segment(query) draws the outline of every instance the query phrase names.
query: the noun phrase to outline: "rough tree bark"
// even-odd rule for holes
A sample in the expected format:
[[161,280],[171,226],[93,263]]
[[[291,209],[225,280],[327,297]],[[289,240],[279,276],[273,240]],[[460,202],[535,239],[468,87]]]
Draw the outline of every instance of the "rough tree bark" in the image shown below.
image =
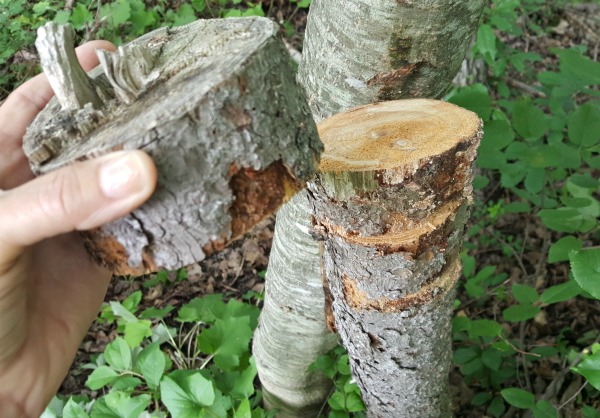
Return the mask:
[[360,387],[369,417],[451,417],[448,375],[450,366],[450,322],[453,306],[455,284],[461,273],[459,253],[472,194],[473,163],[482,132],[479,118],[473,113],[444,102],[420,99],[388,102],[351,109],[319,123],[319,132],[326,146],[317,178],[309,184],[309,199],[313,208],[313,222],[325,239],[324,260],[325,274],[331,295],[335,326],[348,350],[352,371]]
[[158,188],[148,202],[130,215],[86,234],[88,250],[116,274],[139,274],[162,269],[175,269],[198,261],[250,229],[301,189],[314,172],[322,147],[303,92],[294,79],[292,61],[278,33],[278,26],[264,17],[220,20],[202,20],[183,27],[158,29],[113,52],[98,51],[101,66],[88,77],[76,61],[73,51],[72,30],[53,24],[40,29],[37,43],[43,66],[57,95],[30,126],[24,141],[24,149],[35,173],[44,173],[75,161],[101,155],[117,149],[143,149],[151,155],[158,168]]
[[[317,122],[353,106],[386,100],[414,97],[438,97],[447,89],[458,70],[485,4],[485,0],[313,0],[309,15],[301,65],[299,69],[299,81],[306,89],[313,116]],[[260,378],[269,399],[277,399],[278,403],[272,405],[280,409],[282,417],[312,417],[319,402],[323,403],[330,389],[326,381],[307,371],[308,366],[320,355],[332,348],[334,339],[327,329],[325,316],[319,312],[324,306],[318,244],[309,237],[308,205],[305,193],[297,194],[278,214],[276,222],[287,226],[276,230],[272,252],[277,256],[271,258],[267,274],[265,304],[253,346]],[[290,299],[297,306],[309,306],[315,309],[289,309]],[[285,293],[276,290],[286,288]]]

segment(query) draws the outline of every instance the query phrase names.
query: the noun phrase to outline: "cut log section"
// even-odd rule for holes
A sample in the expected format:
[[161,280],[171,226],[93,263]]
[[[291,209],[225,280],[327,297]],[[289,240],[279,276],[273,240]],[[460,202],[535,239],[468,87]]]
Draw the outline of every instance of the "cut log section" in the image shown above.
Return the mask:
[[57,95],[28,128],[23,147],[35,174],[42,174],[66,165],[122,149],[141,149],[152,155],[158,170],[158,186],[150,201],[128,216],[85,234],[88,248],[93,257],[117,274],[140,274],[163,269],[174,269],[199,261],[249,230],[302,188],[315,171],[322,147],[303,92],[294,79],[294,65],[278,33],[278,25],[267,19],[254,17],[222,20],[201,20],[182,27],[158,29],[113,52],[98,51],[101,65],[87,76],[73,60],[71,30],[51,23],[38,32],[38,49],[51,51],[41,54],[43,66]]
[[369,417],[449,417],[448,376],[451,352],[450,325],[456,283],[461,273],[459,251],[472,197],[473,164],[482,134],[482,123],[475,114],[451,104],[434,100],[416,99],[386,102],[354,108],[323,121],[317,126],[325,147],[318,175],[309,184],[308,193],[312,208],[315,234],[324,240],[323,263],[335,326],[348,350],[353,373],[362,390]]

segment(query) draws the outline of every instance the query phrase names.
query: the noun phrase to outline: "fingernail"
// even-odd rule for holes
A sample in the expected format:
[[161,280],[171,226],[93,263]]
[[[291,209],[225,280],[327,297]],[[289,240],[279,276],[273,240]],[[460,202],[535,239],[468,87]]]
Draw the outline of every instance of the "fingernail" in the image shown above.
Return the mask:
[[139,172],[142,168],[139,160],[135,154],[126,152],[121,155],[112,157],[107,161],[102,163],[99,176],[101,189],[107,197],[115,199],[132,195],[142,190],[144,186],[142,181],[142,177]]

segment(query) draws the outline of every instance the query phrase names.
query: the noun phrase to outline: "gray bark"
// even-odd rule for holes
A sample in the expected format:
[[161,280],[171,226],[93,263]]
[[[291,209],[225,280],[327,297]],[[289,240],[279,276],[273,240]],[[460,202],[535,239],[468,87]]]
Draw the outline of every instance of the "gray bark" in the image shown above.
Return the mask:
[[250,229],[298,191],[313,174],[322,148],[302,90],[294,80],[292,62],[273,22],[263,18],[198,21],[184,27],[159,29],[112,53],[98,51],[102,66],[91,73],[88,80],[104,100],[101,106],[76,101],[77,107],[62,108],[54,99],[31,125],[24,140],[24,149],[35,173],[44,173],[75,161],[94,157],[118,149],[142,149],[151,155],[158,169],[158,189],[147,203],[123,219],[86,233],[88,250],[116,274],[139,274],[162,269],[175,269],[198,261]]
[[352,371],[360,387],[369,417],[451,417],[448,375],[451,355],[450,324],[455,285],[461,270],[459,252],[472,194],[473,163],[481,136],[481,123],[475,114],[447,103],[428,100],[407,100],[360,107],[334,116],[318,125],[326,149],[316,179],[309,183],[308,193],[313,209],[313,223],[325,240],[324,260],[325,274],[331,295],[335,326],[348,350]]
[[[447,89],[458,70],[485,4],[483,0],[313,0],[309,15],[301,65],[299,69],[299,81],[306,89],[314,119],[318,122],[349,107],[385,100],[413,97],[438,97]],[[299,387],[294,394],[280,384],[283,376],[294,376],[300,384],[312,385],[311,392],[318,393],[324,403],[330,389],[328,385],[314,382],[307,368],[317,357],[332,348],[331,337],[324,332],[320,341],[312,331],[302,333],[303,316],[291,313],[280,321],[301,340],[307,338],[314,344],[315,350],[308,350],[304,345],[296,347],[284,343],[288,334],[270,335],[270,346],[263,345],[267,338],[259,337],[254,344],[260,379],[264,386],[282,401],[297,408],[303,401],[305,389]],[[293,268],[287,264],[270,261],[267,278],[266,303],[281,296],[268,290],[287,285],[289,298],[302,300],[307,306],[323,306],[324,293],[313,291],[321,285],[322,278],[317,269]],[[276,231],[273,252],[301,252],[294,243],[302,242],[307,246],[301,253],[318,255],[318,244],[309,237],[305,227]],[[297,220],[299,210],[281,210],[276,221],[285,224],[308,224],[308,212],[304,221]],[[267,370],[260,365],[275,357],[283,359],[291,355],[297,359],[292,363],[279,362]],[[261,314],[261,323],[276,323],[278,312],[267,310]],[[286,284],[288,278],[307,270],[314,272],[304,275],[303,281]],[[318,325],[316,318],[313,324],[316,329],[326,329],[326,318],[323,314]],[[303,193],[287,205],[305,202]],[[315,265],[319,264],[316,259],[305,263]],[[258,335],[265,334],[265,330],[258,329]],[[285,301],[272,302],[284,306]]]

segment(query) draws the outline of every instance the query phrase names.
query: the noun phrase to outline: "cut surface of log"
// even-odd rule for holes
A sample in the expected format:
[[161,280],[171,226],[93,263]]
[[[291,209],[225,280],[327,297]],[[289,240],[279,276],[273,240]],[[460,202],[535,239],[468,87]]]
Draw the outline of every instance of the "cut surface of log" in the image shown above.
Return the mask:
[[450,321],[456,283],[461,274],[460,252],[462,245],[463,231],[472,198],[473,165],[482,133],[480,119],[473,113],[448,103],[433,100],[415,99],[380,103],[354,108],[319,123],[318,128],[325,147],[319,171],[308,187],[315,233],[324,239],[323,263],[328,292],[331,298],[335,327],[348,351],[353,374],[360,385],[369,417],[449,417],[448,375],[450,364]]
[[143,36],[114,52],[98,51],[101,65],[89,74],[89,79],[104,102],[101,106],[85,104],[64,109],[55,98],[28,128],[23,147],[35,173],[45,173],[76,161],[95,157],[118,149],[142,149],[151,155],[158,169],[158,185],[155,193],[145,205],[124,218],[95,230],[86,232],[88,251],[116,274],[140,274],[163,269],[175,269],[200,260],[249,230],[297,192],[314,173],[322,148],[302,90],[295,82],[293,64],[278,34],[278,26],[267,18],[252,18],[201,20],[178,28],[163,28]]

